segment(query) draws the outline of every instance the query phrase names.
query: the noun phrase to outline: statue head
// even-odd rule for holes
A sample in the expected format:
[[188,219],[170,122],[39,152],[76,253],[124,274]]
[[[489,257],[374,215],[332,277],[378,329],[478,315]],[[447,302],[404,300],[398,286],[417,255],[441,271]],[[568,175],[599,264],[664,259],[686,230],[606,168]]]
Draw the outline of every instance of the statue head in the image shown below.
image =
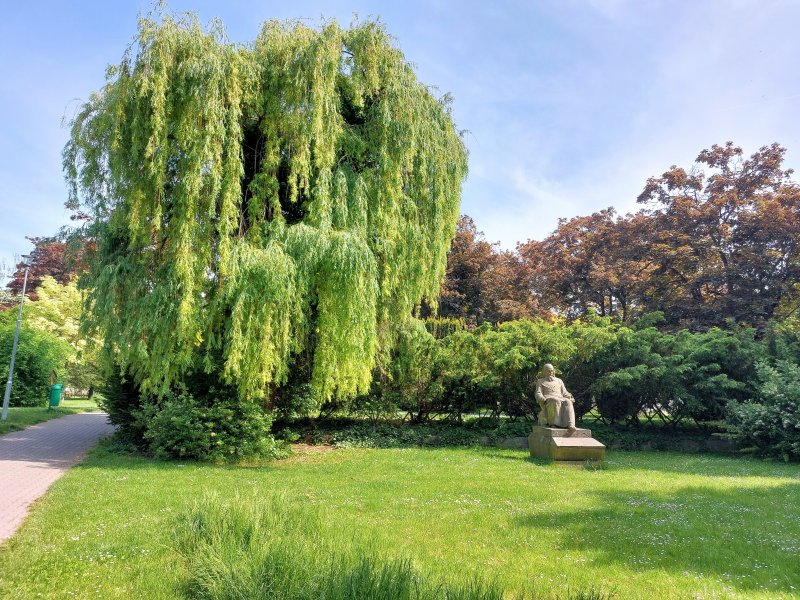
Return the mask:
[[546,377],[550,377],[554,376],[555,372],[555,370],[554,366],[550,363],[546,363],[543,368],[544,374]]

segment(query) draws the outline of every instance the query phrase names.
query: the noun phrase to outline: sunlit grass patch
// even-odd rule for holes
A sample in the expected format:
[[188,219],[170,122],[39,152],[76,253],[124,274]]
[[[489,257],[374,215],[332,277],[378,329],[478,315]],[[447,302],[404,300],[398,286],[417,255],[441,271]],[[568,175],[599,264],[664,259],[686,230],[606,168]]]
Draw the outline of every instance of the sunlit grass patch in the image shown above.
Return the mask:
[[223,500],[217,495],[205,496],[190,509],[181,514],[175,526],[178,549],[187,562],[188,576],[185,591],[192,598],[211,600],[233,600],[241,598],[265,598],[293,600],[354,599],[419,600],[450,599],[501,600],[502,592],[498,586],[476,579],[453,582],[430,580],[415,570],[408,558],[388,558],[369,544],[363,532],[343,530],[337,527],[334,519],[318,506],[299,504],[283,495],[268,495],[264,497],[235,497]]
[[83,398],[61,400],[59,406],[49,409],[45,406],[33,407],[10,407],[8,413],[8,419],[0,422],[0,435],[13,431],[20,431],[32,425],[66,415],[97,410],[97,405],[94,401]]
[[[349,548],[369,561],[340,568],[340,573],[377,572],[391,564],[423,581],[465,586],[477,581],[502,589],[508,598],[518,594],[547,598],[562,598],[583,593],[620,598],[795,598],[800,584],[797,556],[800,543],[800,466],[702,455],[609,452],[607,469],[587,471],[534,463],[520,450],[474,449],[337,450],[298,457],[257,468],[213,467],[191,463],[163,463],[94,452],[89,461],[63,478],[37,507],[31,519],[0,554],[0,597],[185,598],[204,569],[204,558],[176,542],[189,515],[212,493],[219,507],[262,516],[272,510],[287,527],[277,536],[300,555],[318,548],[317,572],[335,563],[333,547]],[[255,565],[269,543],[258,536],[242,552]],[[292,519],[320,523],[312,536],[292,524]],[[274,509],[276,496],[286,503]]]

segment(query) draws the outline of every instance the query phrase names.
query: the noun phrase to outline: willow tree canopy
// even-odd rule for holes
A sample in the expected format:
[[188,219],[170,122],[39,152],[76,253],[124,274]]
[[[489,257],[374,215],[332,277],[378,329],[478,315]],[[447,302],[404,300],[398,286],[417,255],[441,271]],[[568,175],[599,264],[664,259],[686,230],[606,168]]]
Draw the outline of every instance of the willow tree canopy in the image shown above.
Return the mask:
[[299,23],[267,22],[253,45],[230,44],[219,24],[205,31],[194,18],[165,18],[141,21],[137,41],[108,73],[106,86],[92,96],[72,122],[71,138],[64,150],[64,164],[71,191],[70,204],[94,216],[99,247],[88,282],[93,323],[102,331],[118,365],[130,372],[145,391],[160,393],[203,363],[237,386],[242,397],[262,397],[266,389],[284,382],[297,356],[310,357],[312,384],[324,399],[367,391],[376,362],[386,355],[399,329],[423,298],[436,299],[458,215],[461,185],[466,173],[466,149],[452,121],[447,97],[437,99],[417,78],[381,25],[367,21],[343,30],[333,21],[316,30]]

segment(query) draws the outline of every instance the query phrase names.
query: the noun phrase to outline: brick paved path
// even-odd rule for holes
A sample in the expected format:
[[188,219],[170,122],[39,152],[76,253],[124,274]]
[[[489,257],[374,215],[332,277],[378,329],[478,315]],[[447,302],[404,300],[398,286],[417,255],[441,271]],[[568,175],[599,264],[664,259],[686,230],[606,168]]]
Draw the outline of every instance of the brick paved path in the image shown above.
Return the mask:
[[113,432],[113,426],[109,424],[105,413],[85,413],[66,416],[28,427],[24,430],[0,436],[0,545],[12,535],[21,524],[26,516],[30,505],[42,495],[67,470],[79,462],[85,454],[97,441]]

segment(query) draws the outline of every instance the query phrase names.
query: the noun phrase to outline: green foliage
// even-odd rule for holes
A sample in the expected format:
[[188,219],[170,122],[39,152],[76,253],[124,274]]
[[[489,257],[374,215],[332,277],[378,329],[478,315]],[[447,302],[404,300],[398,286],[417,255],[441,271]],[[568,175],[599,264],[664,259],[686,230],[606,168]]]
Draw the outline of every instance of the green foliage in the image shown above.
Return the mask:
[[767,329],[763,340],[767,356],[774,360],[782,360],[794,362],[796,364],[800,364],[800,321],[796,318],[789,318],[782,321],[771,321]]
[[676,424],[685,419],[705,421],[722,419],[727,401],[745,398],[752,388],[754,377],[752,368],[761,347],[754,341],[754,330],[742,327],[729,332],[715,328],[703,333],[692,333],[686,330],[671,334],[647,326],[634,329],[620,327],[614,341],[583,368],[585,378],[589,373],[595,376],[588,389],[595,398],[598,410],[605,419],[637,421],[642,413]]
[[476,580],[454,583],[439,582],[416,571],[409,559],[386,559],[350,536],[341,533],[318,508],[294,503],[284,496],[272,495],[257,501],[241,498],[224,501],[215,496],[206,496],[181,515],[175,528],[179,550],[189,564],[188,596],[199,599],[220,600],[247,598],[268,598],[287,600],[342,600],[368,598],[372,600],[498,600],[505,597],[498,586]]
[[457,329],[437,339],[418,322],[400,337],[387,377],[377,377],[368,401],[360,398],[353,408],[369,405],[373,411],[382,405],[388,415],[393,405],[410,414],[413,422],[422,422],[438,414],[460,422],[464,414],[475,413],[487,416],[534,417],[538,410],[533,391],[542,366],[548,362],[554,363],[574,398],[578,418],[596,406],[606,421],[638,422],[640,415],[677,424],[686,419],[698,422],[723,419],[727,402],[746,399],[754,391],[755,375],[752,368],[764,347],[754,340],[754,329],[740,328],[728,331],[713,328],[701,334],[683,330],[676,333],[659,332],[646,321],[641,328],[631,328],[603,318],[592,317],[566,325],[538,320],[509,321],[495,326],[487,323],[473,330]]
[[192,459],[217,462],[235,462],[250,458],[274,458],[280,454],[270,433],[272,422],[271,414],[259,404],[240,398],[235,387],[224,383],[217,376],[197,373],[186,379],[185,385],[177,386],[165,399],[144,393],[129,377],[123,377],[117,372],[108,377],[99,404],[109,415],[110,420],[118,427],[116,437],[120,447],[142,451],[161,459]]
[[91,331],[98,331],[116,362],[145,393],[163,396],[198,369],[198,357],[211,356],[204,369],[218,369],[243,399],[263,399],[285,383],[300,364],[320,403],[368,392],[373,366],[382,365],[417,304],[437,297],[458,215],[460,188],[466,172],[466,150],[452,122],[448,97],[437,98],[420,82],[381,24],[363,21],[346,30],[329,21],[316,30],[297,22],[267,22],[253,45],[229,43],[219,23],[205,31],[193,17],[162,16],[160,21],[141,19],[137,42],[108,73],[106,85],[87,102],[72,123],[71,138],[64,151],[64,167],[71,186],[70,205],[93,215],[98,251],[86,281]]
[[385,423],[396,419],[400,408],[396,402],[400,399],[399,395],[386,393],[386,387],[375,381],[370,393],[355,399],[351,407],[351,413],[354,415],[367,418],[372,424]]
[[109,416],[110,422],[117,426],[115,436],[122,442],[131,444],[138,447],[145,447],[144,434],[147,425],[143,423],[137,418],[142,407],[143,395],[129,377],[125,377],[116,369],[106,376],[100,388],[101,394],[98,404]]
[[[436,447],[462,447],[479,446],[484,442],[509,435],[507,428],[498,427],[497,422],[481,424],[469,422],[459,425],[445,422],[401,424],[366,422],[354,420],[333,420],[311,426],[300,423],[294,426],[301,438],[315,444],[330,443],[339,448],[383,448]],[[514,435],[525,436],[530,432],[530,424],[523,424],[522,429],[514,430]]]
[[766,362],[758,363],[757,370],[761,384],[757,393],[750,402],[730,402],[728,419],[733,436],[742,446],[755,447],[761,454],[781,458],[786,461],[800,461],[800,366],[788,361],[780,360],[773,366]]
[[[23,323],[20,330],[18,347],[16,354],[13,382],[9,406],[40,406],[47,403],[51,372],[54,370],[60,373],[70,353],[69,345],[52,334],[36,330]],[[0,377],[4,383],[7,380],[16,326],[16,321],[10,321],[0,327],[0,356],[3,361],[0,365]]]
[[463,319],[448,317],[424,318],[425,326],[429,333],[439,340],[454,333],[465,329],[466,325]]
[[[501,445],[511,438],[527,438],[531,430],[531,423],[527,421],[505,419],[469,418],[460,423],[442,420],[423,423],[377,422],[354,418],[334,418],[321,421],[317,420],[309,421],[300,420],[292,422],[283,431],[283,438],[289,440],[293,435],[309,444],[332,445],[338,448],[459,448]],[[677,449],[684,440],[705,440],[708,436],[695,430],[690,433],[684,430],[647,428],[652,433],[640,432],[637,436],[630,429],[584,422],[581,426],[593,428],[599,427],[606,439],[620,440],[622,449],[637,450],[649,439],[658,437],[659,443],[654,449]]]
[[272,405],[278,418],[287,418],[295,416],[307,417],[317,413],[322,406],[311,384],[306,382],[298,382],[290,380],[289,384],[282,387],[274,397]]
[[65,385],[73,389],[85,391],[99,386],[101,379],[98,350],[94,340],[87,339],[79,330],[83,307],[83,298],[74,280],[61,284],[52,277],[45,276],[36,291],[36,300],[30,302],[25,305],[25,321],[34,329],[51,334],[69,345],[70,350],[65,365],[64,373],[58,372]]
[[[575,374],[575,382],[581,378],[580,365],[589,361],[615,338],[615,329],[608,320],[589,324],[577,322],[567,326],[539,320],[520,320],[493,325],[486,323],[472,331],[454,326],[449,334],[436,337],[427,332],[432,328],[430,322],[415,324],[402,335],[393,356],[388,378],[376,380],[370,397],[373,405],[376,398],[382,399],[385,405],[393,405],[409,413],[415,422],[422,422],[436,414],[447,414],[452,420],[461,421],[464,414],[477,413],[496,417],[504,413],[513,417],[532,416],[539,410],[534,399],[535,383],[541,368],[547,361],[557,363],[564,374]],[[363,400],[356,404],[356,409],[363,405]]]
[[483,326],[477,330],[481,338],[482,345],[480,362],[489,368],[474,381],[479,394],[492,400],[498,409],[512,416],[535,413],[537,404],[534,398],[536,380],[543,365],[548,362],[563,366],[570,362],[574,355],[576,348],[566,328],[539,320],[532,321],[522,320],[502,323],[496,327]]
[[139,415],[145,429],[143,436],[148,443],[151,452],[159,459],[192,459],[221,462],[233,462],[255,457],[273,457],[277,455],[275,442],[270,434],[271,418],[258,406],[251,402],[239,400],[236,396],[222,397],[215,396],[213,388],[206,397],[198,399],[188,392],[176,395],[161,402],[146,404]]
[[431,414],[442,411],[443,381],[444,374],[442,369],[446,368],[449,357],[444,354],[440,345],[420,321],[414,321],[408,329],[401,334],[392,358],[390,377],[375,390],[385,403],[396,406],[410,414],[413,422],[424,422]]
[[645,451],[649,450],[682,452],[683,453],[705,453],[730,454],[736,452],[736,445],[727,439],[727,428],[724,422],[706,423],[701,427],[693,423],[683,422],[677,425],[657,420],[641,423],[632,428],[623,423],[606,423],[592,420],[591,415],[583,420],[579,426],[590,429],[594,438],[600,440],[610,449],[632,451]]
[[[322,420],[299,420],[282,422],[278,427],[283,427],[282,438],[291,441],[302,440],[307,443],[334,446],[338,448],[457,448],[461,447],[502,446],[514,438],[527,438],[531,430],[531,422],[522,420],[475,418],[466,418],[459,424],[444,420],[419,423],[382,422],[355,418],[333,418]],[[693,452],[731,453],[735,451],[735,445],[724,438],[726,429],[723,422],[702,427],[689,423],[674,426],[661,422],[646,422],[637,427],[599,422],[591,415],[578,423],[579,427],[587,428],[609,448],[633,451],[650,450]]]

